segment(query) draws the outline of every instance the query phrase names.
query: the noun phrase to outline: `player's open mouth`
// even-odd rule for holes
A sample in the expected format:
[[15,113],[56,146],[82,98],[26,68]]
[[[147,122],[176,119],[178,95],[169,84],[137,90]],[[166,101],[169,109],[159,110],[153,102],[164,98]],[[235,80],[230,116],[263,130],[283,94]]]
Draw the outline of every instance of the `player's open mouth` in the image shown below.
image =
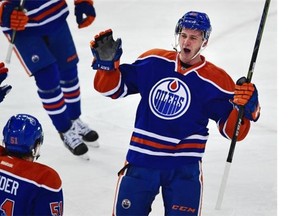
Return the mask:
[[190,49],[186,48],[183,49],[184,53],[188,54],[192,51]]

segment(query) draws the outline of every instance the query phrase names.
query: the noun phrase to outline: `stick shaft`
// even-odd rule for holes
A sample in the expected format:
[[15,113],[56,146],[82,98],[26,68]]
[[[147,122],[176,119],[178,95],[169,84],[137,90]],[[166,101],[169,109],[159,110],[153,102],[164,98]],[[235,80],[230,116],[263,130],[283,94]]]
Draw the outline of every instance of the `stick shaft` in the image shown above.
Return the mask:
[[6,63],[10,63],[13,49],[14,45],[15,35],[16,37],[16,32],[17,31],[13,30],[11,40],[9,44],[5,60]]
[[[256,62],[260,45],[266,20],[270,3],[271,0],[266,0],[262,15],[261,20],[256,39],[252,55],[251,59],[247,76],[247,82],[251,82],[253,73],[254,73],[254,69]],[[244,108],[242,105],[239,109],[238,118],[233,135],[233,136],[230,147],[229,153],[226,161],[232,163],[233,156],[235,148],[241,123],[244,113]]]
[[[219,191],[218,198],[216,204],[216,209],[220,209],[223,201],[224,193],[228,179],[229,174],[230,170],[230,166],[231,166],[238,136],[241,124],[244,114],[244,106],[240,106],[239,109],[237,120],[235,126],[233,136],[231,142],[224,172],[222,180]],[[260,45],[266,21],[271,0],[266,0],[263,11],[255,43],[251,59],[247,76],[247,82],[251,82],[254,71],[254,69],[256,62]]]

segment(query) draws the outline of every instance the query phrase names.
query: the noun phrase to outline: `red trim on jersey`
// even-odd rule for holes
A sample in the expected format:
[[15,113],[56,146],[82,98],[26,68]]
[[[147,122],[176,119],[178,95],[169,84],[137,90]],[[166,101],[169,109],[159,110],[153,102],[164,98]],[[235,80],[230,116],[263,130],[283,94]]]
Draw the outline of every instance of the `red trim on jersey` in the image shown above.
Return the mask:
[[58,174],[55,170],[43,164],[37,163],[14,157],[6,156],[0,156],[0,170],[4,170],[12,174],[21,178],[27,179],[29,181],[33,181],[36,183],[40,185],[44,185],[52,189],[56,190],[60,190],[62,186],[62,182],[59,175]]

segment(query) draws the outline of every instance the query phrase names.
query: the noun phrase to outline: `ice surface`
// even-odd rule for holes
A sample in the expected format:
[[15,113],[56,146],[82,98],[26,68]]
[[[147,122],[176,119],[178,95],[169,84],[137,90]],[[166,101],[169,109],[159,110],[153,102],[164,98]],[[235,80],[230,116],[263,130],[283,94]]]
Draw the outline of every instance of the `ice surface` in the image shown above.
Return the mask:
[[[14,53],[11,60],[9,76],[5,82],[13,86],[12,90],[0,107],[0,129],[10,116],[17,113],[29,113],[35,115],[40,121],[44,129],[45,137],[41,155],[39,162],[47,164],[56,169],[62,177],[65,200],[64,214],[70,216],[79,215],[92,216],[102,216],[111,215],[118,170],[122,167],[133,127],[134,116],[139,96],[132,96],[116,101],[104,97],[93,90],[93,82],[94,72],[90,67],[92,59],[89,43],[93,36],[101,31],[109,28],[113,29],[115,38],[122,37],[124,52],[120,62],[132,63],[142,52],[152,48],[160,48],[171,49],[174,42],[174,32],[175,24],[182,15],[191,9],[206,12],[210,17],[213,29],[207,49],[203,53],[208,60],[225,69],[235,80],[247,74],[265,0],[203,0],[199,1],[193,0],[123,0],[95,0],[97,17],[93,25],[85,29],[77,29],[72,1],[69,0],[70,14],[68,19],[80,58],[79,69],[82,97],[82,119],[99,132],[101,148],[97,149],[89,148],[90,161],[84,161],[74,156],[65,148],[39,100],[33,78],[28,77]],[[229,148],[230,141],[223,138],[218,132],[213,121],[210,125],[210,138],[203,161],[204,183],[203,216],[273,216],[277,214],[277,144],[277,107],[277,0],[272,0],[252,80],[257,86],[262,108],[261,117],[257,123],[252,123],[251,131],[245,141],[237,143],[221,210],[216,211],[215,206]],[[151,216],[158,216],[163,215],[163,205],[159,194],[153,205]],[[2,34],[0,40],[1,54],[0,59],[5,60],[8,43]]]

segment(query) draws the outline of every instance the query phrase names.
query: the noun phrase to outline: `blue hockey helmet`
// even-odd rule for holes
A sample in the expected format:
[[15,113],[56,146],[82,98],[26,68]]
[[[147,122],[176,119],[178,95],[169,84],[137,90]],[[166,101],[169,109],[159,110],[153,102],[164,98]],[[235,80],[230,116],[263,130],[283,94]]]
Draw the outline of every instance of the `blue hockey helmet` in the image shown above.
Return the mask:
[[8,152],[19,154],[24,154],[22,155],[33,153],[34,149],[38,143],[41,144],[43,143],[43,134],[42,127],[38,120],[34,117],[30,115],[26,114],[18,114],[11,117],[7,122],[3,129],[3,135],[4,139],[3,140],[5,147]]
[[181,32],[182,28],[186,28],[195,30],[199,30],[203,32],[203,38],[206,40],[208,40],[212,29],[208,15],[204,13],[200,12],[193,11],[189,11],[180,18],[175,28],[175,35],[179,34]]

